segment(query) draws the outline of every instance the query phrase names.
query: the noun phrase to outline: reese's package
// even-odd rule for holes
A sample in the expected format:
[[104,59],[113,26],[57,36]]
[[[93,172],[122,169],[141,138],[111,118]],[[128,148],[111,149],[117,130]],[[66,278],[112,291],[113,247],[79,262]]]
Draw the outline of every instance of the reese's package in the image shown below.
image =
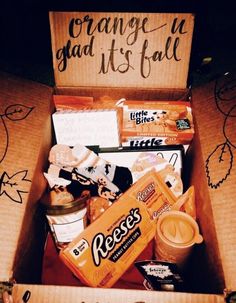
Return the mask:
[[127,190],[118,200],[123,200],[130,199],[134,199],[138,201],[143,203],[146,207],[150,215],[153,220],[157,220],[160,215],[164,212],[170,210],[172,205],[176,203],[177,199],[176,197],[165,182],[160,174],[154,170],[150,170]]
[[156,228],[156,220],[162,212],[170,210],[170,208],[176,201],[175,197],[168,187],[155,171],[150,171],[142,177],[133,185],[114,203],[100,216],[93,222],[74,240],[64,249],[60,253],[60,257],[70,270],[84,283],[89,286],[96,287],[111,287],[123,274],[136,259],[154,237]]
[[119,200],[113,204],[95,221],[91,224],[74,240],[63,250],[60,253],[60,257],[70,270],[84,283],[89,286],[96,287],[111,287],[122,275],[125,272],[153,238],[155,234],[155,225],[146,209],[145,205],[132,198],[127,198],[127,200]]

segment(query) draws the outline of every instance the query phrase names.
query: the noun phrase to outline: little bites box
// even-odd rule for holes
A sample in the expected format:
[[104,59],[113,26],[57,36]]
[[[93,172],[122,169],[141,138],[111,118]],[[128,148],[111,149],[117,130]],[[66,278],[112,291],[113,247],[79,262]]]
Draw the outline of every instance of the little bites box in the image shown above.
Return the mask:
[[[195,185],[197,208],[197,217],[204,240],[203,246],[195,253],[189,274],[193,287],[191,292],[167,292],[121,289],[106,289],[57,285],[41,285],[40,280],[44,240],[42,217],[38,210],[38,200],[47,186],[42,174],[47,167],[47,159],[52,140],[51,114],[53,110],[52,105],[52,88],[1,73],[0,109],[1,113],[1,132],[4,144],[1,144],[0,183],[0,222],[1,244],[0,257],[1,261],[0,280],[8,281],[13,277],[17,282],[13,288],[14,299],[19,300],[27,289],[31,291],[30,302],[110,302],[115,303],[130,302],[224,302],[224,292],[236,289],[235,281],[236,267],[235,257],[236,239],[232,231],[236,229],[235,212],[235,165],[234,161],[235,151],[234,113],[235,105],[235,76],[225,75],[213,82],[193,90],[191,103],[193,108],[195,134],[187,156],[188,182]],[[50,13],[54,67],[56,83],[55,92],[62,94],[93,96],[95,100],[104,100],[108,98],[115,100],[122,98],[140,100],[185,100],[188,92],[186,87],[194,18],[191,14],[103,13],[75,13]]]
[[122,144],[123,146],[127,145],[132,147],[139,143],[142,139],[147,141],[150,137],[154,137],[158,141],[159,145],[163,145],[190,144],[192,140],[194,132],[193,118],[192,116],[190,103],[185,101],[141,101],[128,101],[124,102],[124,107],[122,135]]

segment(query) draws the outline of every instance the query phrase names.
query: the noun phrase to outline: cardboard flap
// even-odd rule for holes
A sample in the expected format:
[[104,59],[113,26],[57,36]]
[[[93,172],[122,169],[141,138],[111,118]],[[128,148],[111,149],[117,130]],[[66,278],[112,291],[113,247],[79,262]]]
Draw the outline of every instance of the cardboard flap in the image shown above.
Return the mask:
[[[29,193],[32,188],[32,181],[36,170],[40,152],[46,147],[48,141],[44,137],[44,133],[46,121],[50,122],[49,113],[49,107],[52,94],[52,88],[42,85],[16,78],[7,74],[0,73],[0,132],[1,136],[0,153],[0,235],[1,243],[0,258],[1,262],[0,271],[0,281],[8,280],[12,275],[14,261],[17,256],[17,249],[22,249],[25,254],[29,240],[28,230],[30,227],[30,219],[26,218],[28,211],[34,211],[35,202],[41,194],[43,186],[43,181],[39,175],[36,187],[29,198]],[[27,223],[22,231],[21,229],[24,219]],[[21,262],[18,259],[17,265]]]
[[22,284],[20,285],[16,285],[13,290],[13,296],[16,302],[20,301],[26,290],[31,291],[30,303],[46,302],[53,303],[63,303],[67,302],[74,303],[82,302],[89,303],[123,303],[130,302],[128,303],[146,302],[181,303],[186,302],[197,303],[201,302],[202,303],[224,303],[225,301],[223,295],[200,294],[160,291],[145,291],[126,289],[105,289],[82,287],[75,287],[57,286],[53,285],[49,286],[37,285],[26,285]]
[[[236,205],[235,201],[236,193],[236,165],[235,161],[236,153],[236,134],[235,130],[236,120],[236,74],[227,74],[204,86],[193,91],[193,110],[199,135],[201,150],[195,151],[197,157],[202,153],[202,160],[196,160],[198,167],[203,162],[203,167],[201,168],[204,172],[202,177],[198,174],[199,192],[203,196],[207,186],[211,203],[213,218],[215,225],[219,249],[224,275],[225,283],[227,288],[236,290],[236,238],[235,234],[236,228]],[[204,206],[206,218],[209,215]],[[220,272],[220,267],[216,264],[216,265]],[[208,198],[205,196],[205,203]]]
[[193,14],[163,13],[113,13],[63,12],[50,12],[50,19],[54,70],[56,86],[109,87],[134,87],[157,88],[186,88],[194,22]]

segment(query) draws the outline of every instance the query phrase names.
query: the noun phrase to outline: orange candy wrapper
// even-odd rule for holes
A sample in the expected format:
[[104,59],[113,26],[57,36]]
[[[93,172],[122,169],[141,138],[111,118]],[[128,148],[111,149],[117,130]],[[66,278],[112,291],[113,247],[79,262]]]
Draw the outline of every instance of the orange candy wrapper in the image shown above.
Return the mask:
[[171,205],[175,203],[176,199],[172,193],[156,172],[150,171],[140,179],[131,187],[96,220],[92,223],[74,240],[63,250],[60,252],[60,256],[63,261],[68,267],[81,281],[89,286],[96,287],[112,287],[114,284],[131,265],[148,244],[154,238],[156,227],[156,220],[161,213],[170,209]]
[[153,170],[152,170],[147,173],[141,178],[129,189],[118,199],[126,199],[126,196],[132,197],[132,198],[144,203],[150,215],[153,220],[157,220],[160,215],[164,212],[170,210],[171,206],[176,203],[177,199],[170,189],[168,187],[159,173]]
[[59,253],[62,260],[75,275],[84,283],[89,286],[96,287],[112,287],[113,285],[129,267],[154,237],[155,233],[155,225],[145,208],[145,206],[133,199],[128,200],[130,201],[119,200],[110,206],[103,215],[91,224],[74,240],[63,250]]

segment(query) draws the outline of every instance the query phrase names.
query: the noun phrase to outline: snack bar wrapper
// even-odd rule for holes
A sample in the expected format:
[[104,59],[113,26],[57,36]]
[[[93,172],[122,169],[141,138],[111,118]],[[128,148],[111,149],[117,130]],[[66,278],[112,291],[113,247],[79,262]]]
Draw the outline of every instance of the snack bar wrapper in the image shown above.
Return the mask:
[[60,256],[63,261],[74,274],[83,282],[89,286],[96,287],[111,287],[122,275],[136,259],[154,237],[156,228],[156,219],[161,213],[170,209],[171,205],[175,203],[176,199],[165,183],[161,179],[155,171],[150,171],[140,179],[132,186],[114,203],[95,221],[91,224],[74,240],[63,250],[60,252]]

